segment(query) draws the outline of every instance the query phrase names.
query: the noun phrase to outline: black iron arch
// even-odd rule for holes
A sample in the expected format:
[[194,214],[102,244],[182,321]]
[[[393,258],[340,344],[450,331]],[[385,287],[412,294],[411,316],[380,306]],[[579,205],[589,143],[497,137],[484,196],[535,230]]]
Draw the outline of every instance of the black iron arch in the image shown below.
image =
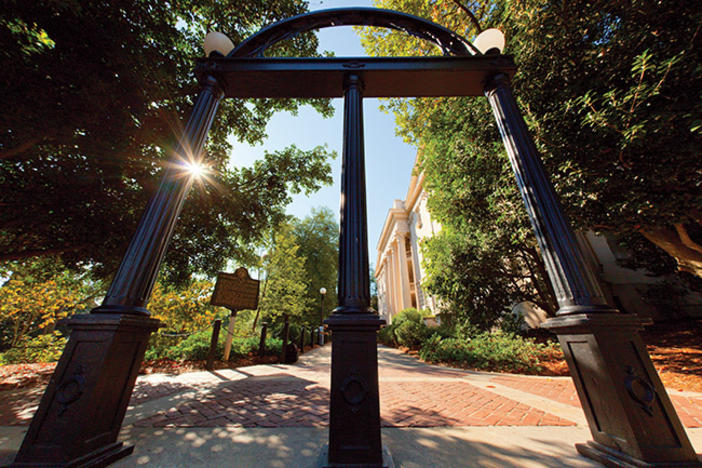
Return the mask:
[[[389,465],[381,445],[376,333],[382,322],[370,307],[366,214],[362,103],[364,97],[450,96],[486,96],[492,108],[559,305],[558,315],[541,325],[558,335],[595,441],[575,446],[581,454],[606,464],[637,466],[701,466],[639,335],[642,322],[633,314],[621,314],[608,303],[596,276],[578,247],[508,83],[516,68],[511,56],[479,54],[463,37],[433,23],[404,13],[364,8],[351,8],[320,11],[294,17],[265,28],[239,45],[227,56],[211,56],[198,60],[196,72],[203,86],[162,182],[149,203],[101,306],[67,321],[72,334],[12,466],[102,466],[130,454],[134,448],[116,441],[150,334],[161,325],[150,317],[146,305],[192,180],[181,171],[182,160],[199,160],[219,103],[224,97],[344,97],[344,126],[339,271],[339,305],[326,322],[333,333],[328,449],[323,453],[331,467],[379,467]],[[380,26],[399,30],[439,45],[445,57],[331,57],[276,58],[262,57],[265,50],[277,42],[309,30],[342,25]],[[85,386],[66,411],[66,386],[80,380]],[[644,396],[631,390],[634,381],[645,388]]]
[[369,26],[384,27],[402,31],[413,36],[432,42],[442,49],[444,55],[449,56],[481,55],[480,51],[468,41],[456,33],[435,23],[416,16],[391,10],[359,7],[322,10],[303,14],[289,18],[262,29],[242,42],[228,54],[228,57],[262,57],[266,49],[280,41],[294,37],[298,34],[312,30],[340,26]]

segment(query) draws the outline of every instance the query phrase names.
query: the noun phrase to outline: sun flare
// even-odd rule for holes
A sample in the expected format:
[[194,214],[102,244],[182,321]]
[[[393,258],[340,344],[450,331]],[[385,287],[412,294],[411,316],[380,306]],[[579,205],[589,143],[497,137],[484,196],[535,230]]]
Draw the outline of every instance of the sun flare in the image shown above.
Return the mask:
[[205,165],[195,162],[186,162],[185,167],[190,176],[194,178],[200,179],[207,174],[207,168]]

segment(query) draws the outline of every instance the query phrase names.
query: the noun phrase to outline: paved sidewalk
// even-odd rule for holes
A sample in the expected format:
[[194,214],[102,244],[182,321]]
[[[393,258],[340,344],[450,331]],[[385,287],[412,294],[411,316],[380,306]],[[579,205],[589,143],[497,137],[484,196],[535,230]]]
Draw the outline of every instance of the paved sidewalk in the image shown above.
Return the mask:
[[[263,365],[211,372],[195,372],[173,376],[154,374],[139,377],[123,427],[122,437],[136,445],[135,453],[114,466],[216,466],[227,464],[238,466],[315,466],[316,458],[327,439],[330,345],[304,354],[296,365]],[[379,346],[379,372],[383,442],[389,447],[397,467],[508,466],[600,466],[576,454],[573,444],[591,438],[570,378],[521,376],[468,371],[428,365],[391,348]],[[15,427],[0,427],[0,465],[11,460],[33,411],[32,399],[13,395],[17,401],[0,403],[0,425]],[[702,394],[671,392],[671,397],[698,451],[702,453]]]

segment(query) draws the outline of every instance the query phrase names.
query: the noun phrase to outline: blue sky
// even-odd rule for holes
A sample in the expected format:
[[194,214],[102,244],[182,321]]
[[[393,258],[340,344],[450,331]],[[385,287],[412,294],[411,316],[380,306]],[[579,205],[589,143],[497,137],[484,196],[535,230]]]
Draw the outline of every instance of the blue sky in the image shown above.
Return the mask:
[[[364,99],[364,120],[369,250],[371,264],[376,262],[376,246],[385,217],[394,199],[404,199],[407,189],[416,154],[416,148],[403,142],[400,137],[395,136],[395,116],[379,111],[379,99]],[[309,107],[302,108],[296,117],[286,113],[278,113],[272,118],[267,127],[268,137],[263,144],[252,147],[244,143],[235,142],[230,161],[237,166],[247,166],[263,156],[264,151],[275,151],[294,144],[303,149],[325,144],[338,153],[338,158],[332,162],[334,183],[309,196],[301,195],[295,196],[292,204],[288,206],[287,212],[301,218],[307,216],[313,208],[325,206],[338,215],[340,192],[341,147],[343,132],[343,100],[334,98],[335,115],[326,120]],[[360,43],[360,39],[350,26],[323,29],[319,31],[320,50],[331,50],[338,56],[366,56]],[[326,0],[309,2],[311,10],[352,6],[373,6],[371,1]]]

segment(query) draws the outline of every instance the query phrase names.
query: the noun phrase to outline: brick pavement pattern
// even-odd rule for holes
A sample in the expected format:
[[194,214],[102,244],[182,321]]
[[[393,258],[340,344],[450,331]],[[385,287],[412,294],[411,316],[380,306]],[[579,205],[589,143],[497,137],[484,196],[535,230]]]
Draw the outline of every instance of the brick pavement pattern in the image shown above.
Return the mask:
[[[282,374],[262,379],[250,378],[232,382],[199,399],[182,403],[171,409],[136,422],[138,427],[201,427],[224,426],[253,427],[299,427],[328,425],[329,388],[321,383],[296,377],[290,374]],[[381,419],[383,427],[498,426],[569,426],[575,423],[485,390],[465,382],[380,382]]]
[[[0,426],[14,426],[29,425],[44,392],[44,386],[36,386],[11,390],[0,391]],[[181,391],[195,387],[178,383],[160,382],[156,384],[137,381],[130,400],[130,405],[133,406],[177,393]]]
[[[134,425],[144,427],[205,427],[224,426],[247,427],[314,427],[328,425],[329,379],[329,347],[305,355],[297,365],[264,365],[247,367],[217,375],[217,379],[203,380],[191,378],[174,381],[166,376],[150,380],[148,376],[138,379],[130,404],[135,407],[154,400],[156,404]],[[380,401],[382,425],[386,427],[497,426],[569,426],[576,425],[557,409],[531,400],[519,401],[522,393],[506,392],[504,387],[575,407],[580,407],[571,379],[479,373],[425,364],[396,350],[380,347],[379,352]],[[0,425],[25,425],[29,423],[43,392],[42,386],[0,392]],[[671,398],[684,425],[691,428],[702,427],[702,395],[692,394],[685,396],[672,394]],[[177,394],[192,390],[196,393],[183,393],[182,400]]]
[[[569,379],[554,379],[536,378],[525,376],[498,376],[490,381],[518,390],[537,395],[577,407],[581,407],[573,382]],[[689,397],[680,395],[669,394],[676,411],[685,427],[694,428],[702,427],[702,398]]]

